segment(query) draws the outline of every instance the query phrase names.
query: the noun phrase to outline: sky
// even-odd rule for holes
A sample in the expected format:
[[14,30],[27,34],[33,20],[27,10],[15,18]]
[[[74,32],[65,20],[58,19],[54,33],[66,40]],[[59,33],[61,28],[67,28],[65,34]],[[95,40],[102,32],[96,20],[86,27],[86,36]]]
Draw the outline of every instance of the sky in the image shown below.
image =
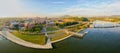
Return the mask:
[[104,16],[108,15],[106,16],[111,15],[120,15],[120,0],[0,0],[0,17],[8,17],[23,16],[57,16],[66,15],[81,16]]

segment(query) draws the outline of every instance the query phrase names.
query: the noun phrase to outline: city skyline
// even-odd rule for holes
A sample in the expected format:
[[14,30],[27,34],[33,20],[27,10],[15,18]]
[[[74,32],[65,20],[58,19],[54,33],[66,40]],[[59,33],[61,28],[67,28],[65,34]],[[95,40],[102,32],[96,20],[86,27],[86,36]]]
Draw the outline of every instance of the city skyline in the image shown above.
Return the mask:
[[120,0],[38,0],[40,1],[36,0],[0,0],[0,17],[7,17],[11,16],[9,17],[16,16],[52,16],[67,15],[82,16],[97,16],[112,15],[120,15],[120,11],[119,8],[120,10],[119,4],[120,6]]

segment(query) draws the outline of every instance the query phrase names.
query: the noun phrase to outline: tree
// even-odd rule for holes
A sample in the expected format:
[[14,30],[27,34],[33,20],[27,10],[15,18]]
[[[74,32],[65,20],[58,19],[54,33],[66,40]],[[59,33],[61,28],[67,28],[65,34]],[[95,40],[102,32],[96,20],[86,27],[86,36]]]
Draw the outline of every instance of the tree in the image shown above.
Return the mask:
[[41,30],[40,28],[35,28],[35,30],[38,34]]
[[64,28],[64,25],[62,24],[57,25],[61,28]]
[[84,17],[82,17],[78,19],[80,20],[78,21],[88,21],[88,18]]
[[37,24],[34,28],[33,27],[34,31],[39,32],[42,30],[43,26],[38,24],[38,26]]

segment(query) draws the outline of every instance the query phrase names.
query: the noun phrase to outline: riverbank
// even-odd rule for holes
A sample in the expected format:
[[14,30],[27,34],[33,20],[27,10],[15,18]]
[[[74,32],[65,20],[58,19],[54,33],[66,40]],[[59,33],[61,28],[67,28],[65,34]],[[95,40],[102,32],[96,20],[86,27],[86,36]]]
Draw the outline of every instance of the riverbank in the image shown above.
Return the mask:
[[54,43],[54,48],[49,50],[48,48],[48,50],[40,49],[31,49],[26,47],[20,46],[17,44],[15,44],[11,42],[4,40],[0,40],[0,52],[3,53],[11,53],[9,52],[14,53],[81,53],[79,52],[88,53],[96,53],[100,52],[98,53],[103,53],[104,50],[104,53],[114,53],[114,52],[118,53],[120,52],[119,47],[120,49],[119,44],[120,38],[119,33],[120,35],[119,31],[120,32],[119,28],[114,29],[112,28],[105,28],[107,29],[103,28],[89,28],[83,31],[89,31],[91,32],[86,35],[85,36],[85,37],[81,39],[81,38],[70,37],[66,39],[59,42]]
[[51,43],[55,43],[66,39],[72,36],[74,34],[70,35],[69,35],[63,38],[57,40],[51,41]]
[[[21,37],[21,35],[18,34],[18,33],[13,33],[13,34],[8,31],[6,31],[6,33],[4,34],[7,39],[13,42],[19,44],[19,45],[25,46],[25,47],[30,47],[30,48],[37,48],[37,49],[52,49],[53,47],[52,47],[52,43],[56,43],[56,42],[62,41],[62,40],[66,39],[74,35],[74,34],[71,34],[71,33],[66,32],[66,29],[63,30],[57,31],[57,33],[56,32],[53,33],[57,37],[51,38],[49,37],[49,34],[48,34],[49,40],[47,40],[46,44],[44,44],[42,43],[42,44],[40,43],[41,41],[39,42],[39,41],[35,41],[36,39],[32,39],[33,42],[30,42],[31,40],[30,39],[32,38],[29,39],[30,36],[34,36],[34,35],[29,35],[29,37],[28,36],[25,36],[25,39],[24,36],[22,35],[23,37]],[[79,29],[77,33],[85,29],[80,29],[80,30]],[[63,34],[62,32],[64,32]],[[22,40],[21,38],[23,38]],[[33,37],[36,38],[36,37]],[[40,44],[37,43],[40,43]],[[60,33],[58,34],[58,33]],[[24,34],[24,35],[26,35]],[[57,36],[57,35],[59,35]],[[62,35],[64,35],[62,36]],[[41,39],[39,38],[39,39]],[[55,34],[54,33],[55,33]],[[57,34],[57,35],[56,35]],[[27,38],[26,37],[27,37]],[[37,37],[38,38],[38,37]],[[45,39],[44,39],[45,40]],[[30,40],[30,41],[29,40]],[[35,42],[34,41],[35,41]],[[45,43],[45,42],[44,42]],[[41,45],[40,44],[41,44]]]
[[20,45],[31,48],[42,49],[52,49],[53,48],[51,44],[51,42],[47,43],[44,45],[35,44],[30,42],[25,41],[19,38],[7,31],[3,31],[3,36],[9,40]]
[[[57,40],[51,41],[51,43],[55,43],[66,39],[72,36],[74,36],[74,34],[71,34],[63,38]],[[84,29],[80,29],[80,30],[75,33],[77,33],[86,29],[85,27]]]
[[62,30],[51,32],[52,33],[48,33],[49,38],[50,36],[51,41],[55,41],[61,39],[70,35],[69,33],[65,32],[65,29],[60,29]]

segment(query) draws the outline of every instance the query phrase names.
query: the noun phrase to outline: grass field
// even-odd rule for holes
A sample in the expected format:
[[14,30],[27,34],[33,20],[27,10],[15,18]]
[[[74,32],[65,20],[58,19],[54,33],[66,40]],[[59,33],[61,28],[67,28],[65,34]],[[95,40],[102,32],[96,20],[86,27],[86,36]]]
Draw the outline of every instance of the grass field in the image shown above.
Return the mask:
[[15,32],[10,32],[13,34],[19,38],[20,38],[26,41],[33,43],[42,45],[46,44],[46,39],[47,39],[45,35],[29,35],[25,34],[25,35],[18,32],[19,31],[13,31]]
[[47,28],[46,27],[47,31],[52,31],[60,29],[57,27],[49,27],[51,28]]
[[53,32],[55,33],[51,33],[47,34],[51,37],[51,41],[59,40],[60,39],[68,36],[71,35],[64,32],[66,31],[60,30],[62,31]]

